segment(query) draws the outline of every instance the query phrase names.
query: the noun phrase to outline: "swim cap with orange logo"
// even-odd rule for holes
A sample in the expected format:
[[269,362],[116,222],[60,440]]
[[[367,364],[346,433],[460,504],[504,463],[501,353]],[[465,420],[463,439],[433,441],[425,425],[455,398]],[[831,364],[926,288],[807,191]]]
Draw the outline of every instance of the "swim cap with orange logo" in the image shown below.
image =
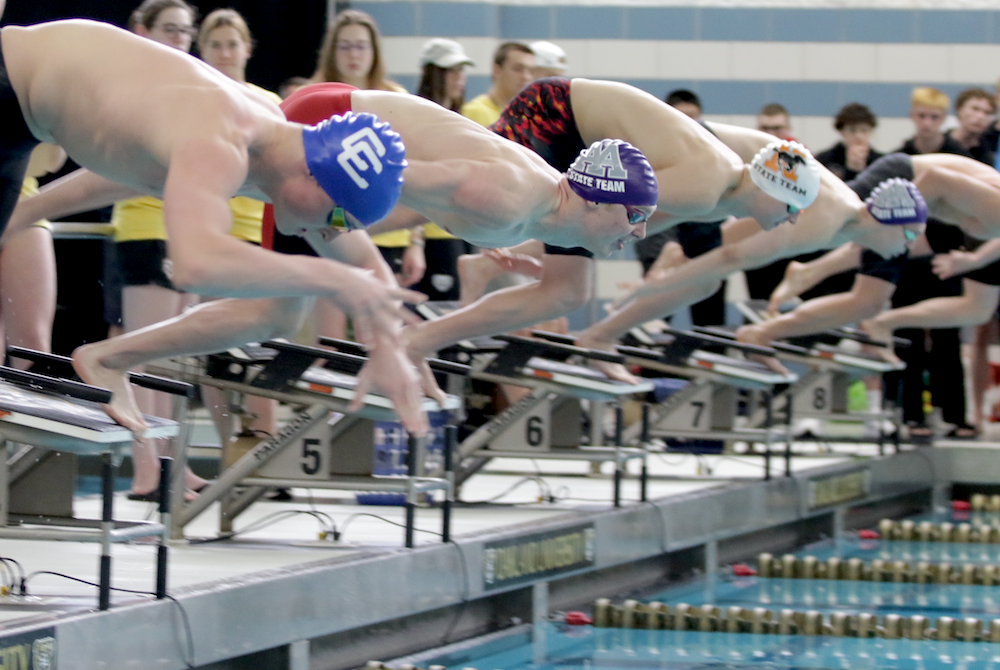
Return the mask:
[[759,151],[750,164],[750,175],[752,180],[763,192],[777,200],[800,210],[807,208],[817,197],[821,181],[819,164],[808,150],[802,144],[792,141],[774,141]]

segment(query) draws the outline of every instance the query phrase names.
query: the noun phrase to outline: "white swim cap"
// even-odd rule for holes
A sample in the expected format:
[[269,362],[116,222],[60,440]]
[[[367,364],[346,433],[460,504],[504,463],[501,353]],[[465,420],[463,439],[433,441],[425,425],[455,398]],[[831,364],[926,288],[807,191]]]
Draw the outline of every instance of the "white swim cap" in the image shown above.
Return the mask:
[[539,41],[529,44],[536,57],[536,67],[542,68],[559,69],[563,71],[567,70],[567,57],[565,51],[557,45],[548,41]]
[[811,205],[818,195],[821,179],[820,166],[808,149],[798,142],[781,140],[770,143],[755,156],[750,165],[750,176],[754,183],[766,194],[801,211]]

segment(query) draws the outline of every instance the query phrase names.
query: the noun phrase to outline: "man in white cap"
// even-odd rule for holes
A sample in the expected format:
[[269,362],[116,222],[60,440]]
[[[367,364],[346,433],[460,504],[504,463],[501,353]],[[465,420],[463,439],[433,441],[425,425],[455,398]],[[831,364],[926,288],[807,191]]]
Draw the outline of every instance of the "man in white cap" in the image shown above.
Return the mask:
[[533,73],[535,79],[540,79],[546,77],[565,76],[567,69],[567,59],[565,51],[557,45],[548,41],[538,41],[531,44],[530,46],[536,57],[536,62]]

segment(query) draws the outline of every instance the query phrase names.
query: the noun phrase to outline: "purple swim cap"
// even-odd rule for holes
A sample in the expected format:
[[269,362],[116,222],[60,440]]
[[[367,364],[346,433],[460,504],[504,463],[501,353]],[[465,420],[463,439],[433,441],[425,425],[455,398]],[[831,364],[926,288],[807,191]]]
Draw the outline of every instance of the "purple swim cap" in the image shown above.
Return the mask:
[[865,201],[868,210],[876,220],[883,224],[890,225],[898,225],[914,223],[925,223],[928,215],[928,207],[920,191],[911,181],[900,178],[892,178],[881,182],[871,193]]
[[382,219],[392,210],[399,198],[403,184],[403,171],[406,166],[405,149],[399,134],[373,114],[348,112],[341,116],[336,115],[316,125],[303,127],[303,140],[307,165],[314,178],[335,203],[351,214],[366,227]]
[[649,162],[639,150],[630,144],[620,140],[605,139],[594,143],[587,149],[583,150],[566,172],[570,187],[582,198],[588,201],[638,206],[656,206],[658,202],[658,186],[656,174]]

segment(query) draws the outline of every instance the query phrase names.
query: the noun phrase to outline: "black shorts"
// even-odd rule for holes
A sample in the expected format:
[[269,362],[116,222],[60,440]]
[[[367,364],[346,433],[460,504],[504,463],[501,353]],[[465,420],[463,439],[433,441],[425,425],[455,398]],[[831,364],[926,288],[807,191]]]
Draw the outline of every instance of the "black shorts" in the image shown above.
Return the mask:
[[[909,259],[908,255],[904,254],[888,259],[883,258],[875,252],[866,249],[863,253],[860,274],[877,278],[898,285],[903,268]],[[964,242],[964,235],[961,230],[954,226],[942,223],[933,219],[928,219],[926,229],[926,234],[929,245],[935,254],[946,253],[956,249],[962,249]],[[983,267],[978,273],[988,269]],[[882,160],[880,158],[873,166]]]
[[987,285],[996,286],[1000,286],[1000,261],[996,261],[986,266],[960,276],[963,279],[970,279]]
[[10,82],[2,52],[2,44],[0,44],[0,128],[4,129],[0,135],[0,235],[5,228],[19,197],[32,151],[39,142],[27,127],[21,108]]
[[122,277],[122,286],[139,286],[154,285],[173,290],[177,290],[170,278],[171,272],[171,262],[168,257],[165,240],[136,240],[117,243],[117,255]]

